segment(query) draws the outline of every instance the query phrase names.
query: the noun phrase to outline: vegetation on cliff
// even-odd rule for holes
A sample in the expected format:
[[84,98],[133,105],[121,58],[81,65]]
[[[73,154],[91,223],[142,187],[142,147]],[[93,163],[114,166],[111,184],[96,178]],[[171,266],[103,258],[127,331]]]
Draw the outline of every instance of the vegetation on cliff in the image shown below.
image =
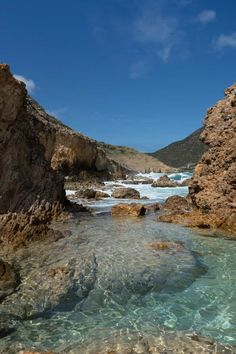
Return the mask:
[[203,129],[204,128],[200,128],[184,139],[179,141],[174,142],[167,146],[155,152],[150,154],[150,155],[155,157],[167,165],[172,166],[177,168],[188,169],[193,169],[195,165],[199,162],[204,152],[207,151],[207,145],[200,140],[200,135]]

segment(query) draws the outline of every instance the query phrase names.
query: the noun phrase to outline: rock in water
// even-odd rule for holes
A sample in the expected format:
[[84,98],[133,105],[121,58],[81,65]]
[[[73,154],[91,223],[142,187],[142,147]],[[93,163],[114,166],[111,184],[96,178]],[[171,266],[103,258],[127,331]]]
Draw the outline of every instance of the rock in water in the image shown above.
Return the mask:
[[140,193],[136,190],[132,188],[118,188],[112,193],[112,197],[120,199],[140,199]]
[[126,203],[121,203],[112,207],[111,212],[112,215],[115,216],[136,216],[136,217],[145,215],[146,210],[144,206],[144,205],[138,203],[124,204]]
[[158,180],[153,182],[152,185],[152,187],[174,187],[178,186],[178,183],[177,183],[169,178],[167,175],[163,175],[165,176],[161,176]]

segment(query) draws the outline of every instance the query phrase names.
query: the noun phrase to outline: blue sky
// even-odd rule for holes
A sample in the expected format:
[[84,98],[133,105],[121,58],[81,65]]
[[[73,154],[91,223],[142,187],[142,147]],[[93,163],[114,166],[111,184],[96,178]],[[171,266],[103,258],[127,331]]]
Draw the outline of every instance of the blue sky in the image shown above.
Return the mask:
[[230,0],[106,0],[43,0],[39,1],[25,0],[0,0],[0,29],[1,33],[0,50],[0,61],[10,64],[12,72],[23,80],[28,79],[27,83],[32,96],[48,111],[55,115],[71,127],[95,139],[115,144],[132,146],[143,151],[153,151],[171,142],[182,138],[201,126],[206,110],[223,96],[223,90],[236,81],[236,0]]

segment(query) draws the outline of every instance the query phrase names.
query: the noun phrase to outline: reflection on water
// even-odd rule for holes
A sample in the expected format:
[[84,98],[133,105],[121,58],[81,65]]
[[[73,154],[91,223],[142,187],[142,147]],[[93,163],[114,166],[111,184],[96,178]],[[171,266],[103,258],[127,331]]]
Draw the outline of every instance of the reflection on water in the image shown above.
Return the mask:
[[[62,260],[67,257],[77,258],[92,255],[96,261],[96,269],[95,282],[83,298],[69,306],[63,306],[48,313],[23,322],[18,326],[17,331],[2,339],[0,343],[20,342],[39,349],[54,348],[62,350],[75,343],[79,343],[81,347],[87,348],[100,341],[106,343],[120,337],[130,340],[138,336],[163,335],[169,331],[179,331],[196,332],[202,335],[212,337],[223,343],[236,344],[236,295],[235,291],[236,271],[236,243],[231,240],[203,237],[188,229],[178,226],[156,222],[156,216],[150,216],[137,219],[112,218],[108,215],[85,217],[57,226],[61,231],[70,230],[72,235],[50,246],[44,252],[59,253]],[[184,246],[179,252],[174,249],[155,251],[149,245],[158,240],[178,241]],[[31,266],[30,255],[25,264]],[[37,262],[35,250],[32,258]]]

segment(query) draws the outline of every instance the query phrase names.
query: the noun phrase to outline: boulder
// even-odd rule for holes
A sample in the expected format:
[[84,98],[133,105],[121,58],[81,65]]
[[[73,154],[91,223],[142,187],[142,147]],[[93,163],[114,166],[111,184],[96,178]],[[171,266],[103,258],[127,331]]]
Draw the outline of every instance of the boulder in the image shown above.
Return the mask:
[[105,198],[109,198],[111,196],[109,194],[101,191],[96,191],[95,198],[97,200]]
[[183,212],[190,209],[191,207],[190,203],[188,202],[187,198],[176,195],[175,195],[167,198],[162,207],[164,210],[173,211],[181,211]]
[[87,188],[87,189],[82,190],[78,191],[73,195],[76,195],[74,196],[78,198],[91,199],[95,199],[96,193],[96,191],[92,189]]
[[136,190],[132,188],[116,188],[112,194],[112,197],[120,199],[140,199],[140,193]]
[[153,182],[152,185],[152,187],[174,187],[178,186],[178,183],[172,180],[166,175],[162,176],[158,179],[159,180]]
[[152,203],[154,204],[149,204],[145,205],[146,212],[155,212],[160,210],[160,204],[158,203]]
[[137,217],[145,215],[146,210],[143,204],[135,203],[128,204],[124,203],[120,203],[112,207],[111,211],[111,215],[114,216],[135,216]]

